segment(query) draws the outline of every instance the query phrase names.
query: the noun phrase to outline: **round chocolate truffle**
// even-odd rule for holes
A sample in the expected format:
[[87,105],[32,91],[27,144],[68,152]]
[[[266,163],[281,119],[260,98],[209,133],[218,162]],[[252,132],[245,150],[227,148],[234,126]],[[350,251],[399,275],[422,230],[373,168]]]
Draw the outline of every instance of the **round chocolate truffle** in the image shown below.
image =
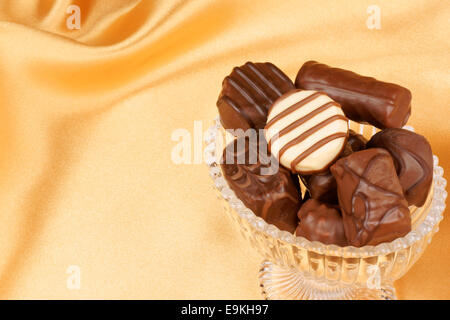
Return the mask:
[[422,136],[413,132],[404,129],[393,128],[380,131],[371,138],[367,145],[370,148],[384,148],[390,153],[394,161],[395,168],[406,199],[409,205],[422,206],[425,202],[432,182],[433,174],[433,157],[431,147],[427,140]]

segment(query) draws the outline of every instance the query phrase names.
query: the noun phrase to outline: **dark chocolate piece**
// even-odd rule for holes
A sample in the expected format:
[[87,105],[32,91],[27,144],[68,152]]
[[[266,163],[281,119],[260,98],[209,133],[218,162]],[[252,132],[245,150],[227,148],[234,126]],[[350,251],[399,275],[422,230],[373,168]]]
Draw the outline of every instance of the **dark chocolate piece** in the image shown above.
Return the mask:
[[425,202],[432,183],[433,175],[433,157],[431,147],[427,140],[423,136],[407,130],[401,129],[386,129],[379,132],[372,137],[368,144],[368,148],[383,148],[389,151],[394,160],[395,167],[406,199],[409,205],[422,206]]
[[222,125],[225,129],[243,129],[244,131],[250,128],[261,129],[265,127],[269,108],[279,96],[295,88],[293,82],[279,69],[271,63],[256,63],[248,62],[244,65],[233,69],[232,73],[223,80],[221,93],[217,102],[220,118]]
[[368,245],[375,245],[385,242],[389,242],[406,235],[411,229],[411,219],[406,200],[397,176],[393,160],[388,151],[380,148],[374,148],[353,153],[349,156],[338,160],[330,169],[336,180],[338,189],[338,196],[344,223],[345,235],[350,245],[357,247]]
[[[223,153],[222,170],[225,178],[231,188],[242,202],[258,216],[262,218],[267,222],[275,225],[280,229],[293,233],[298,224],[297,213],[301,204],[301,194],[298,188],[298,178],[294,176],[286,169],[280,166],[275,158],[271,156],[267,156],[264,152],[258,152],[258,146],[246,137],[237,138],[225,148]],[[237,148],[240,146],[244,146],[244,148]],[[266,169],[267,173],[261,170]]]
[[312,198],[326,203],[333,204],[338,204],[337,191],[337,187],[335,179],[329,170],[325,173],[306,176],[301,176],[302,180],[305,186],[308,190]]
[[367,140],[363,135],[359,134],[354,131],[350,129],[349,132],[349,137],[347,141],[347,143],[350,147],[353,152],[361,151],[362,150],[366,148]]
[[313,199],[310,199],[303,204],[298,213],[298,217],[300,222],[296,230],[296,235],[304,237],[311,241],[318,241],[327,244],[334,244],[340,246],[345,246],[348,244],[345,236],[344,227],[341,215],[337,209]]
[[[326,172],[319,174],[304,176],[301,177],[304,184],[307,189],[308,189],[311,196],[314,199],[331,204],[338,204],[337,188],[336,181],[334,177],[328,169]],[[339,158],[348,156],[353,152],[359,151],[365,148],[366,139],[363,136],[356,133],[350,129],[346,147]]]
[[337,68],[333,68],[315,61],[308,61],[301,67],[296,78],[295,84],[297,88],[323,91],[329,95],[332,99],[340,103],[345,114],[350,119],[359,122],[367,122],[379,128],[388,128],[401,127],[406,124],[411,112],[411,92],[407,89],[396,84],[379,81],[371,77],[364,77],[353,72]]

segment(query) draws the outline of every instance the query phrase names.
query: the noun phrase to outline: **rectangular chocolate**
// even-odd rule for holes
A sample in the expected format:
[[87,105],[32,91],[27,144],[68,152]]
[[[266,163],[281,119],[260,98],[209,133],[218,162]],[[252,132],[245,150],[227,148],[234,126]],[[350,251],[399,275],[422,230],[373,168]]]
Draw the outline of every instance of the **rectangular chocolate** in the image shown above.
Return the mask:
[[297,75],[295,83],[296,87],[302,89],[322,91],[329,95],[332,99],[340,103],[345,114],[348,118],[357,122],[368,123],[380,128],[400,128],[405,125],[411,113],[411,92],[407,89],[396,84],[379,81],[374,78],[362,76],[353,72],[333,67],[313,61],[308,61],[302,66]]

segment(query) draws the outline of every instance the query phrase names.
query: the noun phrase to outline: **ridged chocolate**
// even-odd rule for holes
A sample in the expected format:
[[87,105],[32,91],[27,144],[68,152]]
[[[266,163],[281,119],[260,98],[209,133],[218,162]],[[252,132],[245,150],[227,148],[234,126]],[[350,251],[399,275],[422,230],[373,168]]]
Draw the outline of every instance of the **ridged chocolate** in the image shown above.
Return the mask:
[[334,244],[340,246],[346,246],[348,243],[345,237],[344,227],[342,217],[337,209],[313,199],[310,199],[303,204],[298,213],[298,217],[300,222],[296,230],[296,235],[304,237],[311,241],[318,241],[325,244]]
[[340,103],[345,114],[350,119],[358,122],[369,123],[379,128],[399,128],[406,124],[411,112],[411,92],[407,89],[396,84],[379,81],[371,77],[366,77],[347,70],[332,67],[313,61],[308,61],[301,67],[296,78],[295,84],[297,88],[322,91],[326,93],[334,100]]
[[[224,176],[231,188],[242,202],[258,216],[262,218],[267,222],[275,225],[280,229],[293,233],[298,224],[297,213],[301,204],[301,194],[298,188],[298,179],[292,175],[288,170],[278,165],[271,168],[271,163],[276,163],[276,158],[269,156],[264,156],[265,152],[258,152],[258,146],[246,137],[242,137],[233,141],[224,149],[223,156],[224,161],[221,165]],[[254,155],[257,163],[252,163],[250,155]],[[261,171],[264,167],[270,174]],[[246,146],[242,149],[238,151],[238,146]],[[232,159],[231,162],[226,159]]]
[[[312,198],[326,203],[333,204],[338,204],[337,188],[336,181],[329,169],[326,172],[319,174],[304,176],[300,176],[305,186],[308,190]],[[346,146],[340,157],[345,157],[351,154],[351,153],[359,151],[365,148],[366,139],[362,135],[358,134],[352,130],[349,130],[349,136]]]
[[403,194],[402,188],[397,176],[393,160],[388,151],[380,148],[374,148],[353,153],[349,156],[340,159],[331,167],[331,171],[337,182],[339,202],[344,223],[345,235],[350,245],[357,247],[368,245],[375,245],[385,242],[389,242],[399,237],[405,236],[411,229],[411,220],[407,202]]
[[222,85],[222,90],[217,103],[218,108],[222,125],[226,129],[241,129],[245,131],[249,128],[260,129],[264,128],[267,118],[268,110],[275,100],[283,94],[295,88],[293,82],[279,69],[271,63],[256,63],[249,62],[239,67],[235,67],[229,76],[224,79]]
[[390,153],[394,160],[394,162],[401,186],[409,205],[422,206],[425,202],[432,183],[433,175],[433,157],[431,147],[427,140],[423,136],[407,130],[401,129],[385,129],[374,135],[368,143],[368,147],[373,148],[384,148]]

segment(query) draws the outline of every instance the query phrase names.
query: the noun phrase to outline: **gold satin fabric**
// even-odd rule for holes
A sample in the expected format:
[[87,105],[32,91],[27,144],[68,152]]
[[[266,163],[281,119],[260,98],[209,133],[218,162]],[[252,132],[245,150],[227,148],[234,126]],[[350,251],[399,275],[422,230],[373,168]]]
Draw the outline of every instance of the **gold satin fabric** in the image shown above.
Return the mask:
[[[450,165],[449,74],[450,44],[448,34],[450,27],[450,8],[447,1],[414,0],[376,1],[381,9],[381,30],[369,30],[366,25],[368,7],[374,1],[269,1],[219,0],[215,1],[77,0],[0,0],[0,298],[117,298],[260,299],[257,274],[261,259],[240,236],[223,213],[211,187],[211,181],[204,164],[176,165],[171,161],[172,131],[183,127],[193,133],[194,120],[203,121],[203,130],[217,114],[215,104],[223,79],[233,67],[249,61],[272,61],[293,78],[304,61],[313,59],[406,86],[413,92],[413,113],[409,123],[428,138],[449,179]],[[449,253],[450,220],[447,216],[423,257],[396,285],[400,299],[450,299]],[[81,29],[69,30],[66,25],[67,7],[73,3],[81,8]],[[78,290],[68,290],[68,266],[79,266],[81,285]]]

